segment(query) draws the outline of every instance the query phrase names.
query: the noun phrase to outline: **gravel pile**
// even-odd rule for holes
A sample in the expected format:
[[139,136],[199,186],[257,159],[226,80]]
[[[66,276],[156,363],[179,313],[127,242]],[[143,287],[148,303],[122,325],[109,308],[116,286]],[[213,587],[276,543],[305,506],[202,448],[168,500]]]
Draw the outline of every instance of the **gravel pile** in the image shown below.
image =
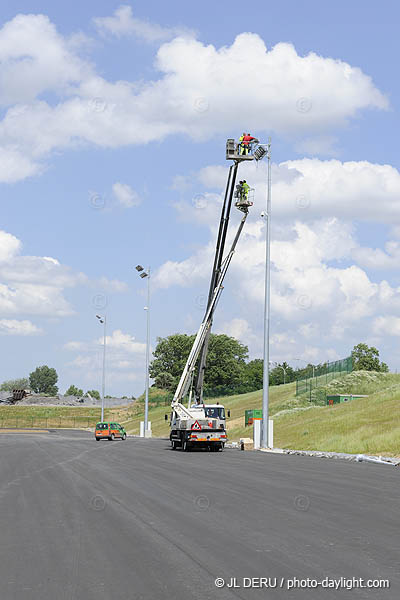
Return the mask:
[[[34,394],[14,403],[15,405],[22,406],[44,405],[49,406],[54,406],[95,407],[101,406],[101,400],[91,399],[87,397],[81,398],[77,398],[74,396],[68,396],[58,395],[53,397],[43,396],[39,394]],[[124,406],[131,403],[132,399],[110,398],[106,398],[103,405],[106,407]]]

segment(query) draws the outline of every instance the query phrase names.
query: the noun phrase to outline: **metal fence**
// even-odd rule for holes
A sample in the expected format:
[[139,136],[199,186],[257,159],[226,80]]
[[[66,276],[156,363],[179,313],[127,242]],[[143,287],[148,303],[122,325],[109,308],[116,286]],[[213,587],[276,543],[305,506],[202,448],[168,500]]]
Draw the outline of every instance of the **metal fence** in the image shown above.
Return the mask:
[[334,379],[345,375],[349,373],[353,370],[353,363],[351,356],[337,361],[325,363],[316,367],[311,367],[307,373],[296,380],[296,396],[308,393],[311,395],[312,390],[325,385]]

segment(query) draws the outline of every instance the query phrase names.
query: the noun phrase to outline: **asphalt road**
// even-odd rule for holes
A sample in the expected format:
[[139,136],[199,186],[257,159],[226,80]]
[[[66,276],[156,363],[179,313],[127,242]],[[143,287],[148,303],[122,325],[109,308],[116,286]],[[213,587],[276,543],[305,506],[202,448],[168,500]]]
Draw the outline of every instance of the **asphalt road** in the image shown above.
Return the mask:
[[[97,442],[87,433],[0,434],[0,600],[178,599],[310,599],[396,599],[400,598],[399,483],[400,470],[393,467],[302,457],[227,450],[221,453],[170,451],[167,441],[130,439],[124,442]],[[287,589],[289,579],[324,581],[325,577],[334,578],[390,579],[391,589]],[[270,588],[247,588],[250,578],[269,578]],[[215,578],[223,578],[227,584],[235,577],[237,587],[215,587]]]

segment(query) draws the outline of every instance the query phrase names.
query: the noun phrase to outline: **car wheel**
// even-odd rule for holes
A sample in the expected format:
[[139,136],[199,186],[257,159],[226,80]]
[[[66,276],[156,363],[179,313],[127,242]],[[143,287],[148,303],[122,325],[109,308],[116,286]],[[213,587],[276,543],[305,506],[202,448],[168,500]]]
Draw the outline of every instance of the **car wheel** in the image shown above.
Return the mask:
[[115,439],[115,435],[112,433],[110,437],[108,438],[110,441],[114,441]]
[[123,441],[126,440],[127,435],[126,434],[125,432],[122,436],[122,439]]
[[98,437],[94,438],[97,440],[95,441],[100,441],[100,438]]

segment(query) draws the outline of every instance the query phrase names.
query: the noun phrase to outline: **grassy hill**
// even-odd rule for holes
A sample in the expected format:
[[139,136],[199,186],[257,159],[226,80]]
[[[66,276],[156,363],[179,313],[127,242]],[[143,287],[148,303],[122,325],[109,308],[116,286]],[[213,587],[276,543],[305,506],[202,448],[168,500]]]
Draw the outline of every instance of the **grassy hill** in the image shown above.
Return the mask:
[[[311,404],[307,395],[295,397],[295,383],[270,387],[270,415],[274,420],[274,447],[400,456],[400,375],[387,373],[376,373],[357,371],[331,382],[313,394]],[[92,426],[99,418],[99,408],[5,406],[0,408],[0,426],[37,427],[83,427]],[[232,412],[227,422],[229,440],[237,440],[241,437],[252,437],[252,428],[244,427],[244,413],[245,409],[262,408],[262,390],[250,393],[216,399]],[[149,398],[150,404],[149,419],[152,423],[153,436],[168,437],[169,427],[164,417],[171,412],[166,393],[151,387]],[[135,403],[126,407],[106,409],[104,418],[122,422],[129,433],[139,434],[139,421],[143,420],[144,402],[142,397]],[[322,404],[322,396],[326,393],[368,394],[369,397],[330,407]]]
[[[356,453],[362,453],[400,456],[400,375],[387,373],[377,373],[357,371],[331,382],[327,385],[319,388],[318,395],[313,394],[311,404],[307,395],[295,397],[295,383],[270,387],[270,415],[274,420],[274,443],[276,447]],[[237,440],[241,437],[252,436],[252,429],[244,427],[244,410],[254,408],[262,408],[262,390],[251,393],[217,399],[231,411],[231,416],[227,423],[229,440]],[[160,405],[150,408],[149,417],[152,423],[153,436],[166,436],[169,430],[168,425],[163,416],[170,411],[168,406]],[[368,394],[368,397],[338,405],[330,406],[322,405],[322,393],[339,393]],[[137,416],[125,424],[131,433],[138,433],[142,410]]]

